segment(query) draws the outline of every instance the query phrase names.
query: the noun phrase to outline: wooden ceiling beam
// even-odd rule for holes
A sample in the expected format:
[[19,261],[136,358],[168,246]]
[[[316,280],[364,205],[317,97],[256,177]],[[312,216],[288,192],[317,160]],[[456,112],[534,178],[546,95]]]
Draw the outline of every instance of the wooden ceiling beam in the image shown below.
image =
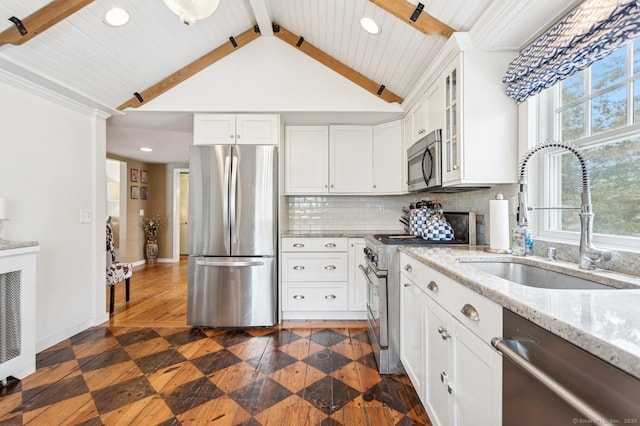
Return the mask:
[[413,4],[407,1],[401,0],[368,0],[388,12],[427,35],[431,35],[440,34],[449,38],[455,30],[417,7]]
[[402,103],[403,99],[392,92],[386,89],[384,85],[379,84],[371,80],[322,51],[316,47],[305,41],[303,37],[297,36],[284,28],[276,25],[274,29],[274,35],[294,47],[358,85],[373,94],[390,103],[393,102]]
[[218,61],[254,40],[260,36],[260,32],[256,31],[256,28],[252,28],[235,37],[231,37],[229,41],[184,67],[152,86],[142,92],[136,92],[132,98],[118,107],[117,110],[123,110],[127,108],[136,108],[159,96],[184,81]]
[[31,39],[94,1],[92,0],[53,0],[53,1],[27,17],[23,19],[16,17],[8,18],[15,24],[0,33],[0,46],[7,44],[20,45]]

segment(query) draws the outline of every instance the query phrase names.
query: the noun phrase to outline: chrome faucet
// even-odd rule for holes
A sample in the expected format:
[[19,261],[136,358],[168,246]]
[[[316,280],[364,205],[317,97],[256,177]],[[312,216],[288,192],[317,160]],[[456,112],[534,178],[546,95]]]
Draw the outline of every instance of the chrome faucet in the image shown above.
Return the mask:
[[[594,214],[592,212],[589,177],[585,159],[575,145],[559,141],[553,141],[540,143],[529,150],[523,157],[520,163],[519,172],[518,215],[518,225],[523,226],[529,226],[528,212],[537,208],[527,206],[527,163],[532,156],[539,151],[549,148],[562,148],[574,154],[580,163],[582,184],[581,203],[579,216],[581,225],[578,265],[579,269],[595,269],[597,263],[610,260],[612,256],[611,252],[606,250],[596,248],[592,243],[593,225]],[[540,207],[536,209],[578,209],[578,207]]]

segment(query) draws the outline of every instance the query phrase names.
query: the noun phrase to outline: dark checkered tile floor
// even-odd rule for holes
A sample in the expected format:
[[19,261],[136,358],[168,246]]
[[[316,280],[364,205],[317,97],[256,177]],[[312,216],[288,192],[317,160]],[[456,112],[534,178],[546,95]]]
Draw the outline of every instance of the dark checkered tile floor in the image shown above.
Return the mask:
[[0,391],[0,425],[51,424],[113,425],[118,424],[178,424],[281,425],[294,408],[302,408],[311,424],[334,425],[345,424],[346,410],[355,407],[376,407],[384,410],[390,423],[402,425],[430,424],[427,416],[407,378],[399,376],[379,376],[366,333],[364,329],[261,329],[241,330],[121,328],[103,326],[90,329],[39,354],[37,358],[37,372],[21,381],[12,381]]

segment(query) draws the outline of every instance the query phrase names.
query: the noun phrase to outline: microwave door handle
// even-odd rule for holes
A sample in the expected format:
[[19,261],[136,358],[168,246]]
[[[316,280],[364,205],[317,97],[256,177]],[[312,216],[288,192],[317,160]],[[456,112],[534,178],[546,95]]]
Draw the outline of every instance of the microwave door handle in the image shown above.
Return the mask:
[[[427,185],[428,186],[433,174],[433,157],[428,147],[425,151],[423,155],[422,162],[422,168],[423,176]],[[428,176],[425,170],[425,161],[427,157],[428,154],[430,161],[430,168]]]

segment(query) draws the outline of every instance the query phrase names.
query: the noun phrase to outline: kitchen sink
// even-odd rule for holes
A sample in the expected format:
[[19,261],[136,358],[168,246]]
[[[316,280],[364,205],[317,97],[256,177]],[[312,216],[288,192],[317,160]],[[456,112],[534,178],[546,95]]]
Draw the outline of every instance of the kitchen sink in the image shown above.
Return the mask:
[[560,290],[571,289],[597,290],[601,289],[606,290],[616,289],[616,287],[609,286],[590,280],[573,276],[531,265],[512,262],[478,261],[464,261],[464,263],[487,273],[525,286]]

